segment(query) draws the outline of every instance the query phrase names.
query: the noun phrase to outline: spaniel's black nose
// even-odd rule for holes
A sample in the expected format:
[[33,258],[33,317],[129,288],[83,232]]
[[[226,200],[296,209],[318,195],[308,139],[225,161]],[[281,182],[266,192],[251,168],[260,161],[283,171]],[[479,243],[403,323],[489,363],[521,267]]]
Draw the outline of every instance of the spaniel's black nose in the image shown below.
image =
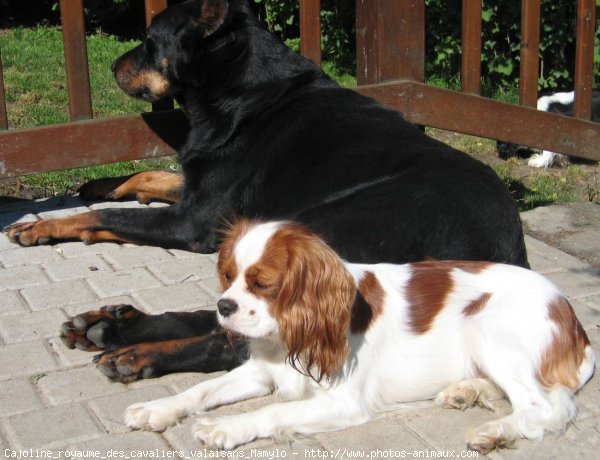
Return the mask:
[[236,302],[230,299],[220,299],[217,303],[217,305],[219,312],[223,317],[227,317],[234,313],[238,308],[238,306]]

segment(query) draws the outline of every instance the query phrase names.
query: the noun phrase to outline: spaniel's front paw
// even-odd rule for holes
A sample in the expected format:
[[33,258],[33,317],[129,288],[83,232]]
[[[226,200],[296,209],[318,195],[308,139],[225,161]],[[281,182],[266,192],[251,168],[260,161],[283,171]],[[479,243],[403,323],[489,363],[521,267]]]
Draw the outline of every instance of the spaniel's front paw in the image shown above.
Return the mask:
[[126,426],[133,429],[140,429],[152,431],[163,431],[168,427],[175,424],[179,419],[185,415],[179,408],[179,405],[175,403],[174,397],[169,397],[143,403],[137,403],[130,406],[125,410],[124,419]]
[[232,449],[240,445],[245,444],[255,439],[257,435],[252,428],[251,424],[241,422],[240,416],[225,416],[223,417],[206,417],[202,418],[197,422],[192,431],[194,437],[208,446],[220,449]]

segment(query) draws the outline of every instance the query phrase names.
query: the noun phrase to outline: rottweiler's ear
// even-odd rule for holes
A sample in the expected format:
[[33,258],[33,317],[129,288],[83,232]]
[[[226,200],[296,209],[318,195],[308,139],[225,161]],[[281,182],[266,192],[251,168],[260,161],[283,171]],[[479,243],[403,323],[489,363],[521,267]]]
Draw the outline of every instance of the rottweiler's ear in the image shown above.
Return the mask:
[[202,0],[198,3],[201,3],[199,23],[203,29],[203,36],[206,37],[216,32],[223,24],[226,18],[229,8],[229,0]]

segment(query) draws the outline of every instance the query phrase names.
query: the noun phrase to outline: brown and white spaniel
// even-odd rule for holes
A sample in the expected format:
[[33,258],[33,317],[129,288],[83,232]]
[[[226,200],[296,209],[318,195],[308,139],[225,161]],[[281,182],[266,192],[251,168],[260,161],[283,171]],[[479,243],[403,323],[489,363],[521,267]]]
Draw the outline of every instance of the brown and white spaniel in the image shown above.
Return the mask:
[[161,431],[185,415],[202,414],[211,408],[275,392],[285,400],[248,413],[201,419],[194,430],[195,437],[211,446],[230,449],[253,440],[288,431],[306,434],[341,429],[365,422],[396,403],[434,398],[438,405],[462,409],[507,395],[514,409],[512,414],[473,429],[466,437],[468,447],[483,452],[509,445],[518,438],[541,438],[545,431],[562,431],[576,413],[573,396],[594,374],[595,358],[589,340],[566,298],[544,277],[526,269],[493,263],[456,261],[432,261],[402,265],[381,264],[373,265],[345,263],[330,247],[308,229],[291,222],[258,223],[241,220],[226,233],[219,257],[218,268],[224,293],[218,303],[219,321],[226,329],[250,338],[250,359],[240,367],[223,376],[203,382],[178,395],[128,407],[124,418],[128,427]]

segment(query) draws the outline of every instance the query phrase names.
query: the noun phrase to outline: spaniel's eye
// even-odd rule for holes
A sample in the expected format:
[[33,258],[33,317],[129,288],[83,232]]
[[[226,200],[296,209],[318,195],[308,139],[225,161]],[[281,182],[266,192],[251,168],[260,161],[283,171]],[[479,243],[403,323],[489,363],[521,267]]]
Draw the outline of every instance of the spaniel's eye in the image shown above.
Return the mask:
[[255,281],[252,284],[252,289],[261,290],[261,289],[265,289],[267,286],[263,284],[257,280],[253,280]]
[[232,277],[230,273],[226,272],[224,275],[224,277],[227,282],[231,282],[232,281]]

